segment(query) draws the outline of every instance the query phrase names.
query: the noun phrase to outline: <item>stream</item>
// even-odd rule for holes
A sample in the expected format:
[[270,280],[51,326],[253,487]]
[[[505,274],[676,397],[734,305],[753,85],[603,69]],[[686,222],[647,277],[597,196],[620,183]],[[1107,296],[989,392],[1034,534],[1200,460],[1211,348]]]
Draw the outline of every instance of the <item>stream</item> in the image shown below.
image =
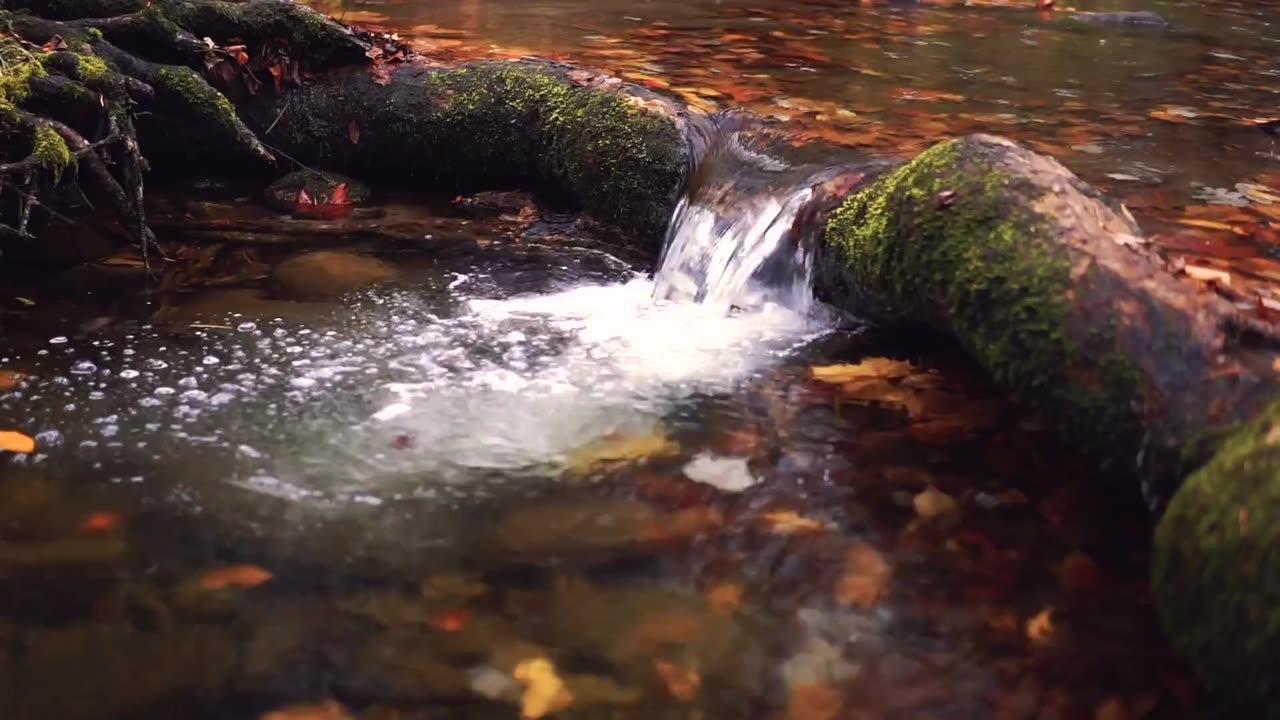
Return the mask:
[[[738,146],[729,129],[676,211],[660,258],[637,257],[604,228],[533,198],[378,194],[369,206],[337,221],[307,220],[264,207],[258,189],[223,183],[151,190],[149,216],[178,250],[161,279],[125,257],[65,270],[0,269],[0,430],[22,430],[38,448],[0,456],[0,716],[6,720],[577,718],[1198,718],[1194,682],[1169,651],[1146,593],[1150,527],[1136,489],[1100,482],[1090,464],[1059,446],[1044,422],[997,391],[953,344],[931,337],[903,337],[840,315],[812,295],[812,247],[799,214],[815,185],[848,160],[814,162]],[[765,28],[792,59],[735,80],[744,97],[845,103],[850,71],[880,89],[887,71],[841,59],[839,72],[792,47],[825,42],[830,3],[314,3],[418,35],[435,53],[509,51],[601,60],[701,36]],[[1266,137],[1236,123],[1224,135],[1222,163],[1201,163],[1178,150],[1176,132],[1211,134],[1199,121],[1140,135],[1023,119],[994,130],[1042,135],[1082,156],[1082,176],[1133,184],[1142,221],[1173,226],[1205,189],[1275,171]],[[924,9],[912,20],[919,46],[937,52],[977,99],[944,99],[959,126],[1027,99],[997,100],[991,86],[1032,87],[996,79],[1017,58],[962,58],[948,23],[1014,23],[998,9]],[[1112,38],[1084,32],[1091,53],[1177,42],[1176,49],[1138,55],[1124,72],[1179,71],[1227,31],[1188,5],[1163,5],[1186,33],[1164,41],[1128,29]],[[318,251],[378,258],[379,283],[304,299],[281,278],[296,256]],[[842,11],[843,32],[887,57],[908,22],[901,7]],[[1055,85],[1120,116],[1108,73]],[[1271,270],[1261,235],[1222,263],[1260,283]],[[219,222],[272,228],[271,240],[187,240]],[[873,163],[926,138],[844,143],[856,162]],[[697,64],[648,59],[623,70],[646,77],[685,77]],[[859,131],[826,117],[795,118],[797,135]],[[1275,43],[1280,31],[1249,25],[1241,57]],[[887,125],[911,103],[853,111]],[[1052,45],[1033,22],[1015,47]]]

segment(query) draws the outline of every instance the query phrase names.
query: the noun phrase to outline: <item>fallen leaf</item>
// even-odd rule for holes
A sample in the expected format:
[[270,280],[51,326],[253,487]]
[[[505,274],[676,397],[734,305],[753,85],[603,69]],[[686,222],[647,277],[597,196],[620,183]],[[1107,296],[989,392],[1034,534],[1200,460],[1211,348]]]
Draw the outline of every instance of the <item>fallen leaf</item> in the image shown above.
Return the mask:
[[472,613],[469,609],[461,608],[434,616],[428,620],[428,624],[433,628],[442,632],[453,633],[461,631],[472,617]]
[[954,498],[932,486],[930,486],[913,497],[913,505],[918,517],[925,521],[953,514],[960,508]]
[[1069,592],[1087,592],[1099,589],[1103,583],[1103,577],[1101,569],[1089,556],[1079,551],[1075,551],[1066,556],[1059,567],[1058,574],[1059,581],[1063,588]]
[[661,659],[655,658],[653,662],[655,669],[670,694],[678,700],[686,702],[693,700],[697,695],[701,687],[702,678],[696,669],[682,667],[670,662]]
[[779,510],[765,513],[761,517],[772,532],[782,535],[821,532],[827,529],[824,523],[798,514],[792,510]]
[[606,465],[646,460],[650,458],[674,455],[679,451],[679,445],[660,432],[643,435],[612,435],[571,452],[568,458],[569,471],[574,474],[585,474]]
[[1035,645],[1045,645],[1050,641],[1055,633],[1055,627],[1052,620],[1052,610],[1046,607],[1027,621],[1025,625],[1025,633],[1029,641]]
[[888,563],[880,552],[867,543],[857,543],[846,553],[842,575],[836,582],[835,597],[838,603],[844,606],[872,607],[884,597],[887,591],[892,572]]
[[574,698],[548,658],[538,657],[520,662],[513,671],[513,678],[525,687],[521,700],[521,717],[527,720],[535,720],[572,705]]
[[0,451],[6,451],[16,453],[31,453],[35,451],[36,445],[34,439],[29,436],[19,432],[13,431],[0,431]]
[[349,124],[348,129],[348,135],[350,142],[354,145],[359,144],[360,136],[360,128],[355,119],[352,119]]
[[83,532],[96,533],[101,533],[108,532],[119,526],[121,519],[119,514],[112,512],[105,511],[93,513],[87,517],[80,527]]
[[787,720],[833,720],[843,707],[843,698],[841,692],[834,687],[821,683],[811,683],[792,687],[788,703],[786,716]]
[[714,586],[706,592],[705,597],[709,609],[718,614],[727,615],[737,610],[742,605],[743,589],[741,585],[731,582],[723,582]]
[[1231,283],[1231,275],[1225,271],[1199,266],[1187,265],[1181,269],[1185,274],[1193,279],[1205,282],[1214,282],[1229,286]]
[[200,586],[207,590],[218,590],[232,587],[243,588],[249,588],[257,586],[272,580],[274,576],[268,571],[260,567],[249,564],[240,564],[221,568],[209,571],[200,576],[199,581]]
[[0,391],[4,391],[11,390],[18,386],[27,376],[23,373],[12,370],[0,370]]
[[811,377],[821,382],[843,385],[859,378],[871,378],[890,379],[901,378],[911,375],[915,370],[909,362],[878,357],[868,359],[856,364],[845,364],[811,367]]
[[343,705],[333,700],[328,700],[320,703],[291,705],[271,711],[260,716],[258,720],[355,720]]

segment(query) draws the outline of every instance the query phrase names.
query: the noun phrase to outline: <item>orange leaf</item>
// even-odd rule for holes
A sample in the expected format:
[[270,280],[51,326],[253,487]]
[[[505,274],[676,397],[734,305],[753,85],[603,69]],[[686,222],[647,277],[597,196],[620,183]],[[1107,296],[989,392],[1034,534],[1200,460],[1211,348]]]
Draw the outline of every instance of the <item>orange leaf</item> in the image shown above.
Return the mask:
[[839,690],[829,685],[816,683],[794,686],[791,691],[786,716],[787,720],[833,720],[839,713],[843,705],[843,697]]
[[339,183],[334,189],[328,202],[333,205],[337,205],[350,204],[347,187],[346,183]]
[[34,439],[22,433],[14,431],[0,431],[0,451],[6,451],[16,453],[31,453],[35,451],[36,447]]
[[655,669],[669,692],[676,699],[687,702],[693,700],[697,695],[700,689],[702,680],[696,669],[685,668],[664,660],[655,658],[653,661]]
[[0,391],[4,391],[11,390],[18,386],[27,376],[20,372],[12,370],[0,370]]
[[274,576],[268,571],[258,566],[247,564],[240,564],[221,568],[207,572],[200,577],[199,583],[202,588],[209,590],[218,590],[232,587],[249,588],[257,586],[272,580]]
[[792,534],[821,532],[826,530],[826,526],[817,520],[799,515],[794,510],[779,510],[765,513],[762,517],[766,524],[774,533],[783,535]]
[[430,626],[442,632],[447,632],[452,633],[461,631],[472,617],[472,612],[464,607],[432,617],[429,621]]
[[118,527],[121,521],[120,514],[105,511],[93,513],[87,517],[80,527],[83,532],[96,533],[101,533],[108,532]]
[[716,585],[706,592],[706,600],[708,607],[717,614],[728,615],[737,610],[742,605],[743,589],[739,584],[731,582],[724,582]]
[[835,589],[835,596],[838,603],[845,606],[871,607],[880,601],[886,593],[892,572],[891,568],[880,552],[867,543],[857,543],[846,554],[842,576],[838,579]]
[[1055,629],[1052,619],[1052,610],[1045,608],[1028,620],[1025,626],[1025,632],[1028,639],[1035,645],[1045,645],[1050,641],[1055,633]]

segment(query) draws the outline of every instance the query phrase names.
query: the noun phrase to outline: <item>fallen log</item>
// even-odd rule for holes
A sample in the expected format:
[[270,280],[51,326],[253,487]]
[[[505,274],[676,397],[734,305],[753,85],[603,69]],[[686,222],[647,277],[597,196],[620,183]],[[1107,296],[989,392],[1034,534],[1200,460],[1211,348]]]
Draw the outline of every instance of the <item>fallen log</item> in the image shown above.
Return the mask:
[[[1109,477],[1138,481],[1160,519],[1153,575],[1155,597],[1174,643],[1193,662],[1207,685],[1236,716],[1276,716],[1268,700],[1280,654],[1280,625],[1271,620],[1280,602],[1280,578],[1271,546],[1280,485],[1280,422],[1273,341],[1250,334],[1232,305],[1199,285],[1173,276],[1146,246],[1139,229],[1061,165],[999,138],[976,136],[941,144],[872,181],[843,188],[819,246],[820,289],[831,303],[877,321],[951,335],[1006,389],[1031,405]],[[12,206],[1,207],[0,238],[32,238],[34,199],[80,175],[63,172],[75,164],[143,243],[149,234],[141,213],[141,146],[174,170],[211,154],[248,173],[287,158],[383,184],[428,186],[462,192],[525,186],[561,195],[626,231],[653,255],[698,154],[704,125],[670,100],[593,73],[542,61],[490,62],[443,68],[418,59],[385,66],[370,61],[381,49],[335,23],[279,0],[226,3],[215,0],[58,0],[0,0],[0,8],[46,10],[47,17],[8,13],[2,18],[20,36],[0,51],[25,56],[1,89],[0,123],[22,141],[0,147],[0,171],[20,192]],[[101,117],[52,119],[25,106],[34,96],[50,114],[85,112],[84,90],[102,93]],[[280,70],[280,89],[235,86],[254,67]],[[241,62],[232,41],[247,41],[247,60],[214,86],[207,71]],[[279,65],[278,41],[300,52],[299,64]],[[157,113],[132,125],[135,107]]]

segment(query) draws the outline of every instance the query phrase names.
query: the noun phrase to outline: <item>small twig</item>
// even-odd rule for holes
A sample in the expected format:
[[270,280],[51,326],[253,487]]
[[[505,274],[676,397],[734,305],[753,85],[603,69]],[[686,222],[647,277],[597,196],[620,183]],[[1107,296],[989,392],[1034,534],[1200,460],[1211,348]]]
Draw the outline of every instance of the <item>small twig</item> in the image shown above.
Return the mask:
[[[291,99],[286,101],[284,107],[282,108],[277,116],[264,132],[263,135],[269,135],[274,128],[283,117],[285,113],[289,108],[291,103]],[[270,148],[278,152],[279,150],[275,148]]]

